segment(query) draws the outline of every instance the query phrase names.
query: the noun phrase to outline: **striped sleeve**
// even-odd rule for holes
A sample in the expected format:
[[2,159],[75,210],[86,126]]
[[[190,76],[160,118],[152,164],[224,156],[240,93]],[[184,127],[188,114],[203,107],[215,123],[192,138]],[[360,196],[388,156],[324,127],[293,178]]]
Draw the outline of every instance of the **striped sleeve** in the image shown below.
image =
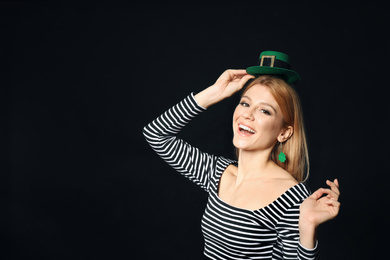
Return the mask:
[[160,157],[181,174],[200,186],[205,190],[208,191],[210,183],[209,181],[210,177],[215,170],[217,157],[200,151],[198,148],[193,147],[176,136],[184,126],[190,122],[193,118],[205,110],[205,108],[201,107],[196,101],[192,94],[165,112],[160,116],[144,127],[143,132],[145,138],[149,144]]
[[314,249],[308,249],[302,246],[299,241],[299,216],[300,212],[299,207],[300,207],[300,203],[288,209],[279,221],[276,227],[277,232],[278,236],[278,254],[281,259],[289,259],[312,260],[319,259],[318,248],[318,241],[316,241],[316,245]]

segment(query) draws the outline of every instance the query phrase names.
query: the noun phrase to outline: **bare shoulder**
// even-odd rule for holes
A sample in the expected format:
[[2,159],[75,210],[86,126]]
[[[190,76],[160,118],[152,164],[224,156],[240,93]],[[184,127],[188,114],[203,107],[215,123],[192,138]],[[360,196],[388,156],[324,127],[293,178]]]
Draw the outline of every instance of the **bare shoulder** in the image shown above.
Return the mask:
[[279,167],[278,168],[275,173],[276,178],[275,179],[275,185],[279,188],[277,189],[283,190],[285,191],[298,184],[299,183],[290,173],[283,169]]
[[224,173],[227,173],[225,174],[233,177],[236,177],[238,173],[238,167],[232,164],[231,164],[225,169]]
[[225,169],[222,175],[220,181],[220,185],[218,186],[224,186],[225,184],[229,184],[235,181],[236,178],[238,173],[238,169],[237,166],[231,164]]

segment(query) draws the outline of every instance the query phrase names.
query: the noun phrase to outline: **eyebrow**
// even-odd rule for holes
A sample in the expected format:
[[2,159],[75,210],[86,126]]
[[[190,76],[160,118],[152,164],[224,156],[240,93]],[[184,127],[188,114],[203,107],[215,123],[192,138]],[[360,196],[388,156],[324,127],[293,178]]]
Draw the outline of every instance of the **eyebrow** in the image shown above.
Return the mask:
[[[266,102],[262,101],[257,103],[262,104],[270,107],[275,111],[273,112],[277,113],[276,109],[270,104]],[[244,95],[246,96],[242,96],[242,98],[246,98],[250,100],[251,101],[253,100],[248,96]]]

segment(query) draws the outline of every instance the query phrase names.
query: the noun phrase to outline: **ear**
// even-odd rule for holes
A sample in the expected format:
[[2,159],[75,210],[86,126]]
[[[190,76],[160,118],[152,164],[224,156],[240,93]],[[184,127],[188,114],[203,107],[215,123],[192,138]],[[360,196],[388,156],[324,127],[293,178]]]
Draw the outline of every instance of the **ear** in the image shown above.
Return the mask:
[[288,140],[293,134],[293,128],[292,126],[288,126],[284,128],[283,128],[281,132],[278,136],[277,138],[280,143],[282,143]]

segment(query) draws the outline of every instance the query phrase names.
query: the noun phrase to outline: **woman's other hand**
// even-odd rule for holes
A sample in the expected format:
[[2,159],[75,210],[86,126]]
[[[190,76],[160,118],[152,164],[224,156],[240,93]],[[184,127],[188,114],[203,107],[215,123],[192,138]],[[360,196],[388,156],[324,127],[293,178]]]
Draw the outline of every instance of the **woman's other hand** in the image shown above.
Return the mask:
[[[334,218],[338,215],[340,207],[340,202],[338,201],[340,194],[339,187],[339,183],[337,179],[332,182],[328,180],[326,182],[331,189],[321,188],[316,191],[303,202],[300,207],[299,229],[300,231],[300,240],[302,245],[308,248],[314,247],[315,239],[315,231],[317,227],[321,224]],[[327,194],[327,197],[322,195]]]

